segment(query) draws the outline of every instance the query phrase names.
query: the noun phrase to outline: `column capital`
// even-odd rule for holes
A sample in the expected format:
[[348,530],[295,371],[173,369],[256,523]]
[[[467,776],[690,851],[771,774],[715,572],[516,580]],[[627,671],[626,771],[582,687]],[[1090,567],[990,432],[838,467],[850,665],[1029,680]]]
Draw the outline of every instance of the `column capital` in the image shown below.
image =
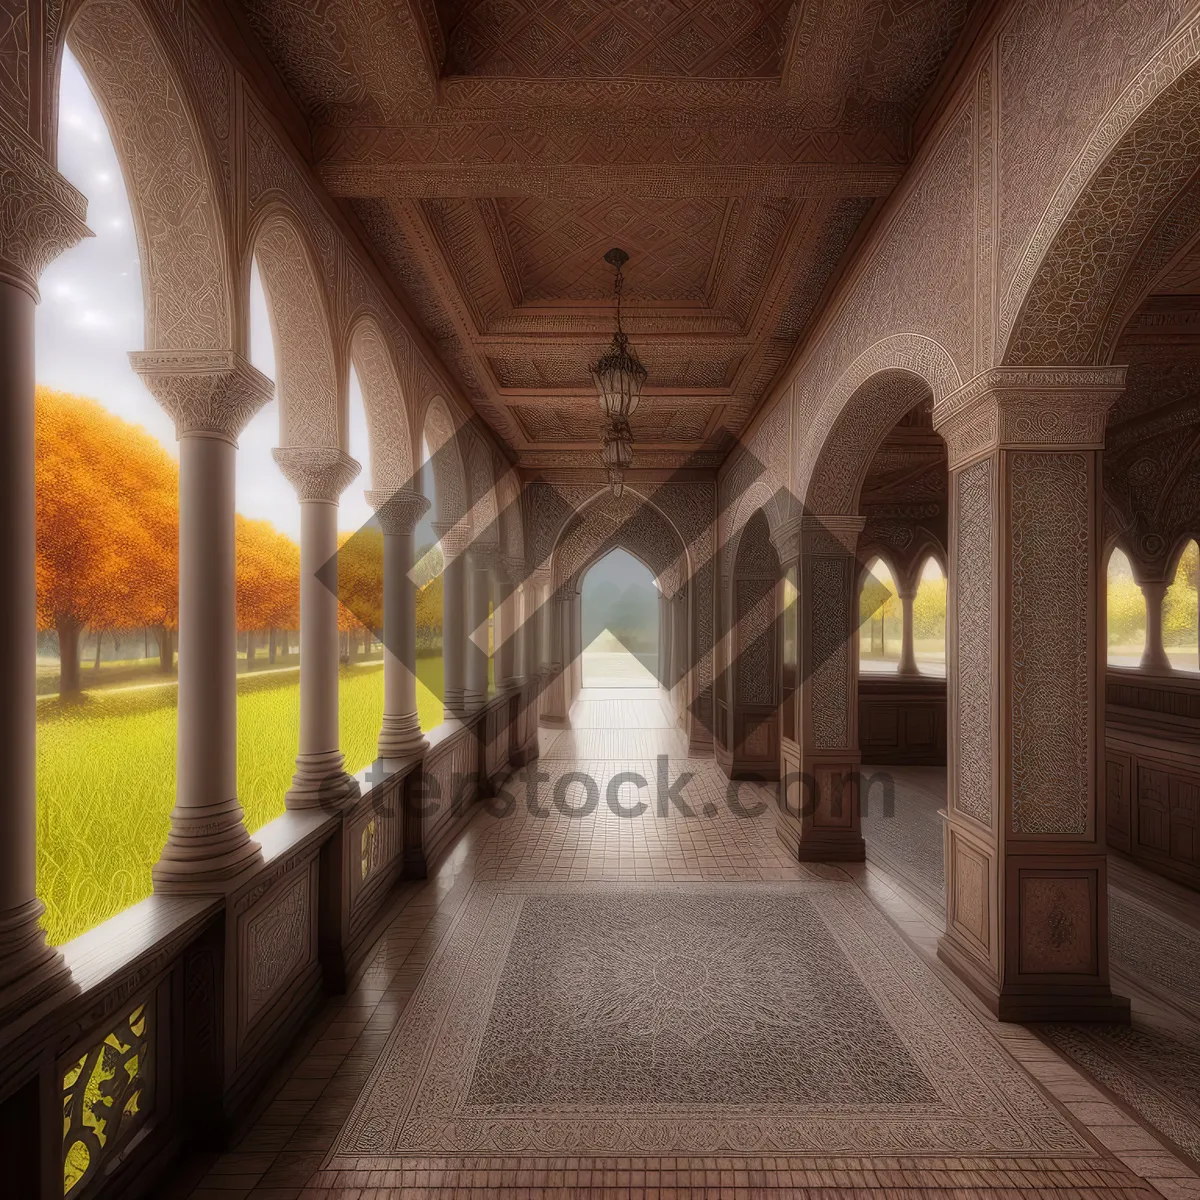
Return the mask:
[[398,489],[394,491],[380,490],[370,490],[365,493],[366,500],[374,509],[384,535],[409,535],[431,506],[429,500],[420,493],[409,489]]
[[515,587],[525,581],[525,563],[523,558],[501,554],[498,559],[498,576],[501,582]]
[[0,118],[0,196],[5,218],[0,224],[0,280],[24,289],[36,300],[38,296],[38,280],[45,267],[62,253],[93,233],[85,224],[88,199],[50,165],[29,135],[6,119]]
[[470,544],[470,532],[466,521],[435,521],[433,525],[434,531],[437,535],[443,551],[443,555],[446,560],[457,557],[465,552]]
[[300,501],[321,501],[336,503],[341,494],[360,472],[361,465],[338,447],[283,447],[273,449],[272,454],[284,475],[294,487]]
[[799,541],[803,552],[810,556],[845,556],[855,554],[859,535],[865,526],[865,518],[854,515],[838,514],[823,516],[807,514],[800,518]]
[[770,539],[785,569],[787,563],[798,558],[801,532],[801,518],[793,517],[779,524],[770,534]]
[[950,470],[1002,447],[1030,448],[1065,447],[1102,450],[1108,410],[1124,389],[1126,368],[1122,366],[1001,367],[982,373],[934,405],[934,425],[947,444]]
[[494,543],[477,543],[472,543],[466,547],[472,564],[475,569],[489,569],[499,564],[500,560],[498,546]]
[[274,384],[241,356],[229,350],[171,350],[131,351],[129,358],[132,367],[175,423],[177,439],[192,435],[219,437],[233,443],[249,421],[274,396]]

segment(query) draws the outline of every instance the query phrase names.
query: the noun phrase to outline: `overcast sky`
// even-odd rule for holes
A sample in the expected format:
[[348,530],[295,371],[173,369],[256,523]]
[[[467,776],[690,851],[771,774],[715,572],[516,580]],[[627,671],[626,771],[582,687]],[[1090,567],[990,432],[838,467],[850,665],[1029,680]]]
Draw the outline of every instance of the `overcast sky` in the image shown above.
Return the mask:
[[[101,113],[73,56],[64,50],[60,102],[59,169],[88,199],[88,225],[96,235],[59,257],[42,273],[36,331],[36,381],[47,386],[92,397],[122,418],[144,427],[177,457],[173,424],[130,368],[127,352],[144,348],[143,299],[135,233],[119,163]],[[267,519],[296,539],[299,535],[299,507],[295,494],[272,460],[271,449],[278,444],[278,405],[274,400],[255,417],[240,437],[237,470],[237,509],[247,517]],[[369,487],[370,473],[365,417],[356,377],[350,380],[350,452],[364,470],[342,496],[338,524],[344,530],[356,529],[372,516],[362,492]],[[274,354],[265,296],[255,270],[251,294],[251,361],[265,374],[274,379]]]

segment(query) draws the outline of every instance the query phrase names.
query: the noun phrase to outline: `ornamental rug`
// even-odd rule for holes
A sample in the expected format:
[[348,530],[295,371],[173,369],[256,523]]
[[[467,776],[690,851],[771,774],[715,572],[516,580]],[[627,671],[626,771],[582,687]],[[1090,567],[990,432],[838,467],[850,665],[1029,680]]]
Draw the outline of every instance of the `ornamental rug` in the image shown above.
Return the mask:
[[816,881],[721,884],[476,883],[463,903],[382,1053],[325,1165],[342,1170],[390,1156],[554,1154],[647,1155],[881,1154],[1069,1156],[1095,1154],[984,1026],[955,998],[852,882]]

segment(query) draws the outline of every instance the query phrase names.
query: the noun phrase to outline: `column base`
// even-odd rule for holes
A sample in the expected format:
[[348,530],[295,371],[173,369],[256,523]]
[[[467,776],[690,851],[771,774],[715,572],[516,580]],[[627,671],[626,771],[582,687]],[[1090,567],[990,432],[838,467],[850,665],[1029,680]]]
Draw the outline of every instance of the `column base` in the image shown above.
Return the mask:
[[1096,1022],[1126,1024],[1130,1023],[1130,1000],[1113,994],[1107,985],[1055,983],[1038,983],[1002,986],[970,956],[963,953],[946,934],[938,941],[938,956],[971,990],[998,1020],[1016,1023],[1041,1022]]
[[543,713],[539,716],[538,725],[544,727],[558,729],[563,729],[570,728],[570,721],[568,717],[564,715],[548,713]]
[[358,782],[344,771],[344,757],[339,750],[316,754],[300,754],[297,759],[297,768],[291,787],[285,795],[285,805],[289,810],[318,808],[331,811],[339,810],[358,798],[361,793]]
[[488,696],[486,691],[472,690],[467,690],[464,695],[464,710],[469,713],[476,711],[486,703]]
[[861,834],[851,831],[805,828],[793,814],[781,811],[777,816],[777,835],[790,852],[800,862],[865,862],[865,843]]
[[[0,1029],[7,1029],[22,1015],[57,994],[77,991],[70,971],[58,950],[49,946],[38,921],[45,907],[39,900],[32,900],[18,908],[0,914]],[[0,1042],[6,1039],[0,1033]]]
[[395,716],[384,714],[378,746],[378,757],[382,759],[398,759],[412,757],[424,751],[428,746],[428,742],[420,727],[418,715],[414,712]]
[[155,892],[203,890],[225,882],[262,863],[261,847],[246,832],[243,810],[235,797],[224,801],[200,806],[176,807],[172,813],[170,833],[159,860],[151,869]]

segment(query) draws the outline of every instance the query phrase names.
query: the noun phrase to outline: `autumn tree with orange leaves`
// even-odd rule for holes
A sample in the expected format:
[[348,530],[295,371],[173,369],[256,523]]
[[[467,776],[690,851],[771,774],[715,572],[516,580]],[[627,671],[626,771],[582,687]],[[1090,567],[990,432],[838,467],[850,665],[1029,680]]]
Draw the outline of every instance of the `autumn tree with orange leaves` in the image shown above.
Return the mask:
[[[178,464],[147,431],[120,419],[93,400],[38,387],[35,402],[36,571],[38,629],[58,632],[61,697],[71,699],[80,692],[79,647],[86,627],[98,632],[157,626],[166,664],[170,663],[169,631],[178,626]],[[299,547],[267,521],[247,520],[239,515],[235,531],[237,628],[248,631],[298,628]]]
[[254,637],[257,631],[279,628],[289,629],[299,627],[299,546],[266,520],[253,520],[236,515],[235,552],[236,620],[238,629],[246,631],[248,636],[247,661],[253,661]]
[[112,415],[95,401],[38,387],[35,400],[36,567],[38,628],[57,630],[60,654],[60,694],[69,697],[79,694],[79,645],[82,629],[121,629],[153,625],[173,627],[177,618],[178,536],[176,464],[151,434]]

